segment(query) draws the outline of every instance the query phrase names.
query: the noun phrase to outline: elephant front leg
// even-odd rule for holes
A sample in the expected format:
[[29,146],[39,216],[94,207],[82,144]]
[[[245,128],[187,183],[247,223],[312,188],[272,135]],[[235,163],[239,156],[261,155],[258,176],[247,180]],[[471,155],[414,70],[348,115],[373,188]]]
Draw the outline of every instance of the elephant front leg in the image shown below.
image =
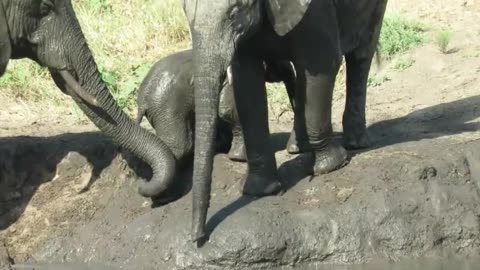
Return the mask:
[[346,103],[343,118],[343,138],[344,146],[348,149],[360,149],[370,147],[370,142],[369,137],[367,132],[365,112],[366,106],[367,84],[368,76],[371,65],[372,57],[359,57],[354,53],[346,54],[347,76],[347,86]]
[[277,194],[283,189],[278,179],[275,157],[271,145],[270,147],[268,120],[267,101],[264,76],[263,75],[263,62],[247,55],[240,55],[233,61],[233,84],[235,100],[239,118],[243,132],[248,163],[248,172],[242,194],[254,196],[265,196]]
[[306,128],[310,145],[315,153],[315,163],[313,171],[314,175],[326,174],[339,168],[346,164],[347,156],[346,150],[339,144],[333,141],[333,133],[331,119],[332,96],[335,77],[336,73],[318,74],[314,76],[307,71],[306,74],[306,80],[307,84],[306,91],[305,114]]

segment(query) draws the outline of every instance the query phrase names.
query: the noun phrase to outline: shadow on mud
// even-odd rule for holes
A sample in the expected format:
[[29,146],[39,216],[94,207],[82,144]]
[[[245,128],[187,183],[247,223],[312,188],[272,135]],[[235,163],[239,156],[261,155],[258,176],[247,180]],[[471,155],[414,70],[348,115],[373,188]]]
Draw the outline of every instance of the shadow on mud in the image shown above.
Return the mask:
[[[44,137],[24,136],[0,138],[0,230],[6,229],[20,217],[38,188],[43,183],[51,181],[57,176],[57,166],[70,153],[75,152],[86,159],[91,169],[91,176],[85,189],[101,176],[102,171],[110,165],[117,153],[116,147],[105,137],[101,133],[92,132],[90,133],[68,133],[51,137]],[[77,160],[72,160],[71,170],[75,170],[76,165],[80,166]]]
[[[469,123],[480,116],[480,95],[445,103],[440,104],[415,111],[405,116],[393,119],[377,122],[368,127],[368,131],[371,140],[372,146],[366,149],[354,151],[349,151],[350,157],[363,153],[391,145],[408,142],[417,141],[424,139],[431,139],[449,135],[459,134],[465,132],[474,132],[480,130],[480,122]],[[295,186],[301,180],[310,175],[311,167],[313,160],[313,155],[307,153],[298,156],[282,164],[279,169],[280,173],[287,174],[288,182],[286,184],[288,188]],[[277,136],[275,149],[285,149],[288,139],[289,133],[280,133],[275,135]],[[341,141],[342,133],[335,133],[336,140]]]
[[386,146],[405,142],[418,141],[424,139],[429,139],[466,132],[474,132],[480,130],[480,123],[476,122],[470,123],[470,121],[477,119],[480,115],[480,95],[443,103],[415,111],[403,117],[382,121],[371,125],[368,130],[372,137],[372,147],[364,151],[376,149]]

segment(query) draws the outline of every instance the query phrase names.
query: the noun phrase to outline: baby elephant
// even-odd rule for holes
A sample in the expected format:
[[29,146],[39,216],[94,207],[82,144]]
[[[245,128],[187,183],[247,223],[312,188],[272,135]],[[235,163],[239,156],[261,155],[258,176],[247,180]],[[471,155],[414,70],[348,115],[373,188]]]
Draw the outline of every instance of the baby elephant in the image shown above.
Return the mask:
[[[144,115],[155,130],[157,135],[171,150],[177,161],[181,164],[193,155],[195,122],[192,50],[185,50],[163,58],[154,65],[140,85],[137,98],[138,108],[137,122],[141,122]],[[230,69],[227,69],[227,78],[221,91],[219,106],[219,122],[216,140],[217,151],[227,151],[230,145],[228,156],[231,160],[240,161],[246,161],[246,156],[242,130],[240,125],[234,100]],[[274,63],[265,63],[265,76],[267,82],[284,82],[293,109],[294,106],[295,71],[289,61]],[[296,144],[293,132],[289,143],[293,145]]]

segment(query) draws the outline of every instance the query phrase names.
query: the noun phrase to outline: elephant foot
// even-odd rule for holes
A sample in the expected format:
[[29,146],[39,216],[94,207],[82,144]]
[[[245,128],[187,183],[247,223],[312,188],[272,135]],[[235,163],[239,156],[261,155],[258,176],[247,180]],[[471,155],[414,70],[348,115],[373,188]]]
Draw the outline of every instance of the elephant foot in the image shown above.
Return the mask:
[[371,145],[370,139],[367,131],[365,127],[362,129],[357,129],[361,131],[351,132],[344,132],[343,137],[343,144],[346,149],[353,150],[364,149],[370,147]]
[[288,140],[286,149],[289,154],[298,154],[307,152],[310,150],[304,145],[302,145],[298,142],[295,131],[293,129]]
[[243,189],[242,193],[247,196],[260,197],[277,195],[283,193],[284,191],[283,187],[276,177],[272,176],[268,177],[259,174],[249,173],[246,179]]
[[344,166],[348,163],[347,158],[347,152],[344,147],[336,143],[332,142],[326,146],[323,150],[315,153],[314,175],[326,174],[333,171],[338,169]]
[[247,161],[246,152],[245,146],[243,142],[243,137],[239,138],[234,138],[232,142],[232,145],[228,154],[228,158],[233,161],[241,162],[245,162]]
[[289,139],[287,143],[287,152],[290,154],[297,154],[301,153],[301,151],[297,141],[295,132],[293,130],[290,135]]

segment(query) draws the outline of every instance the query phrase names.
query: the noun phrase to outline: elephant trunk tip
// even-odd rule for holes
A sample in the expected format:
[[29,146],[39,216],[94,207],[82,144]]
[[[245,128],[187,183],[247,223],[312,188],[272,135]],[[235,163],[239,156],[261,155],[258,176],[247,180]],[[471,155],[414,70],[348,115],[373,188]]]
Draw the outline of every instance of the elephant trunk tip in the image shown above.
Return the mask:
[[198,247],[202,247],[208,240],[208,236],[206,232],[206,225],[204,224],[195,224],[193,228],[191,234],[191,241]]
[[[152,198],[167,195],[169,195],[164,193],[169,187],[175,175],[169,173],[161,175],[154,170],[152,178],[148,181],[141,179],[138,186],[138,192],[142,197]],[[172,168],[173,172],[175,170]],[[169,168],[165,170],[170,170]]]

